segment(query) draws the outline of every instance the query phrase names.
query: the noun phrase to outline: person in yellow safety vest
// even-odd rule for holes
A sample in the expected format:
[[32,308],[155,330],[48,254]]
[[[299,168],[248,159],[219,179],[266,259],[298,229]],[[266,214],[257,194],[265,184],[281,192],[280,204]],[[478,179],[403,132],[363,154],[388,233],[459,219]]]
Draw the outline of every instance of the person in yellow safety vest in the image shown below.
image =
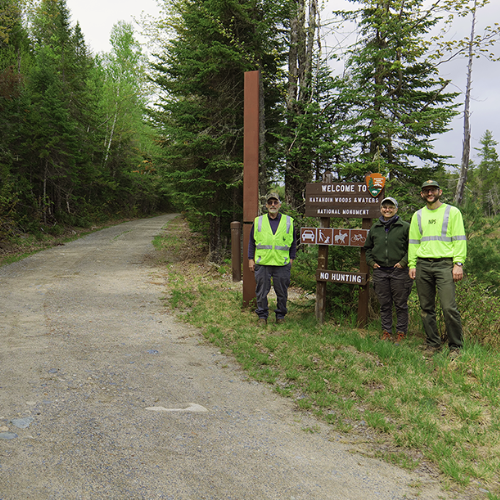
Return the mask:
[[462,215],[458,208],[441,202],[442,191],[437,181],[427,180],[421,186],[421,196],[427,204],[413,215],[410,227],[408,260],[410,278],[415,279],[421,310],[421,315],[426,336],[426,351],[431,354],[441,350],[441,337],[437,329],[435,305],[437,289],[444,318],[451,358],[455,358],[459,355],[463,345],[463,337],[461,319],[455,298],[455,283],[463,279],[463,264],[466,258],[466,238]]
[[287,311],[288,288],[290,284],[291,267],[296,254],[296,239],[294,221],[291,217],[279,213],[281,202],[277,193],[269,193],[266,198],[267,214],[255,218],[250,235],[248,250],[249,269],[255,273],[258,326],[266,326],[269,313],[268,306],[268,296],[271,286],[271,277],[273,281],[273,285],[277,298],[277,306],[275,310],[277,324],[283,322]]

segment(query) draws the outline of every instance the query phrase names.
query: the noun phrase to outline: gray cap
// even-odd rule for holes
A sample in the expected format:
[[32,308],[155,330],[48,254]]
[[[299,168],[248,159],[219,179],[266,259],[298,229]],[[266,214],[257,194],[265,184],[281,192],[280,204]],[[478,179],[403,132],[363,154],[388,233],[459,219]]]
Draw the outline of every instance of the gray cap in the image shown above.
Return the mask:
[[279,203],[281,203],[278,193],[274,192],[270,192],[272,193],[268,193],[266,197],[266,204],[269,200],[270,199],[274,199],[278,200]]
[[398,203],[395,198],[391,197],[387,197],[382,200],[381,204],[382,206],[384,202],[391,202],[397,209],[398,207]]

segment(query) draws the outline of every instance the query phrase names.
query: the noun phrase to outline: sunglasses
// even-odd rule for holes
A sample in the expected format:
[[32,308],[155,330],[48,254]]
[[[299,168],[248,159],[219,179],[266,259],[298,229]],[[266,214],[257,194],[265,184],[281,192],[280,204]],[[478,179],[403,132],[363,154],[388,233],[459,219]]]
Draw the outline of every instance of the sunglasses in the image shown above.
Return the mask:
[[277,200],[270,200],[266,202],[268,203],[266,204],[271,205],[278,205],[281,203]]

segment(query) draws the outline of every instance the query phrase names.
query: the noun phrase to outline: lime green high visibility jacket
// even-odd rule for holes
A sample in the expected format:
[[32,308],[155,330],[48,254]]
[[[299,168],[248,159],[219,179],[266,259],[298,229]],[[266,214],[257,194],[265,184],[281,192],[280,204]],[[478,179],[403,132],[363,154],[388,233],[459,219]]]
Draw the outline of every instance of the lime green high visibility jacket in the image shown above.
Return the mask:
[[292,218],[288,216],[282,215],[276,233],[273,234],[267,214],[254,219],[254,237],[256,245],[255,256],[255,263],[261,265],[282,266],[290,263],[290,250],[293,242],[294,234],[294,222]]
[[425,207],[418,211],[413,215],[410,227],[408,261],[409,268],[415,268],[416,264],[417,258],[452,258],[454,263],[459,262],[463,263],[466,258],[466,238],[462,215],[458,208],[447,204],[443,204],[435,210],[431,210]]

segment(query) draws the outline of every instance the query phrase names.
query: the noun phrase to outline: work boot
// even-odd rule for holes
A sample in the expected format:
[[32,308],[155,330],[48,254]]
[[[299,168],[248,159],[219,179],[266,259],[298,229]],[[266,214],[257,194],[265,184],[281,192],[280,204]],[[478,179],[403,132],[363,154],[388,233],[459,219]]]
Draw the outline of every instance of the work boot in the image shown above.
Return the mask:
[[453,361],[457,359],[461,354],[461,350],[457,348],[451,348],[449,354],[449,359]]
[[406,336],[407,335],[403,332],[399,331],[397,333],[397,337],[395,343],[395,345],[399,345],[405,340]]
[[281,324],[285,323],[285,318],[277,318],[276,320],[276,324]]
[[437,353],[441,351],[441,346],[434,346],[426,345],[424,348],[424,356],[432,356]]
[[392,340],[392,334],[387,331],[388,330],[383,330],[383,331],[382,335],[381,340],[388,341]]
[[257,322],[257,326],[262,327],[268,326],[267,325],[267,318],[259,318]]

